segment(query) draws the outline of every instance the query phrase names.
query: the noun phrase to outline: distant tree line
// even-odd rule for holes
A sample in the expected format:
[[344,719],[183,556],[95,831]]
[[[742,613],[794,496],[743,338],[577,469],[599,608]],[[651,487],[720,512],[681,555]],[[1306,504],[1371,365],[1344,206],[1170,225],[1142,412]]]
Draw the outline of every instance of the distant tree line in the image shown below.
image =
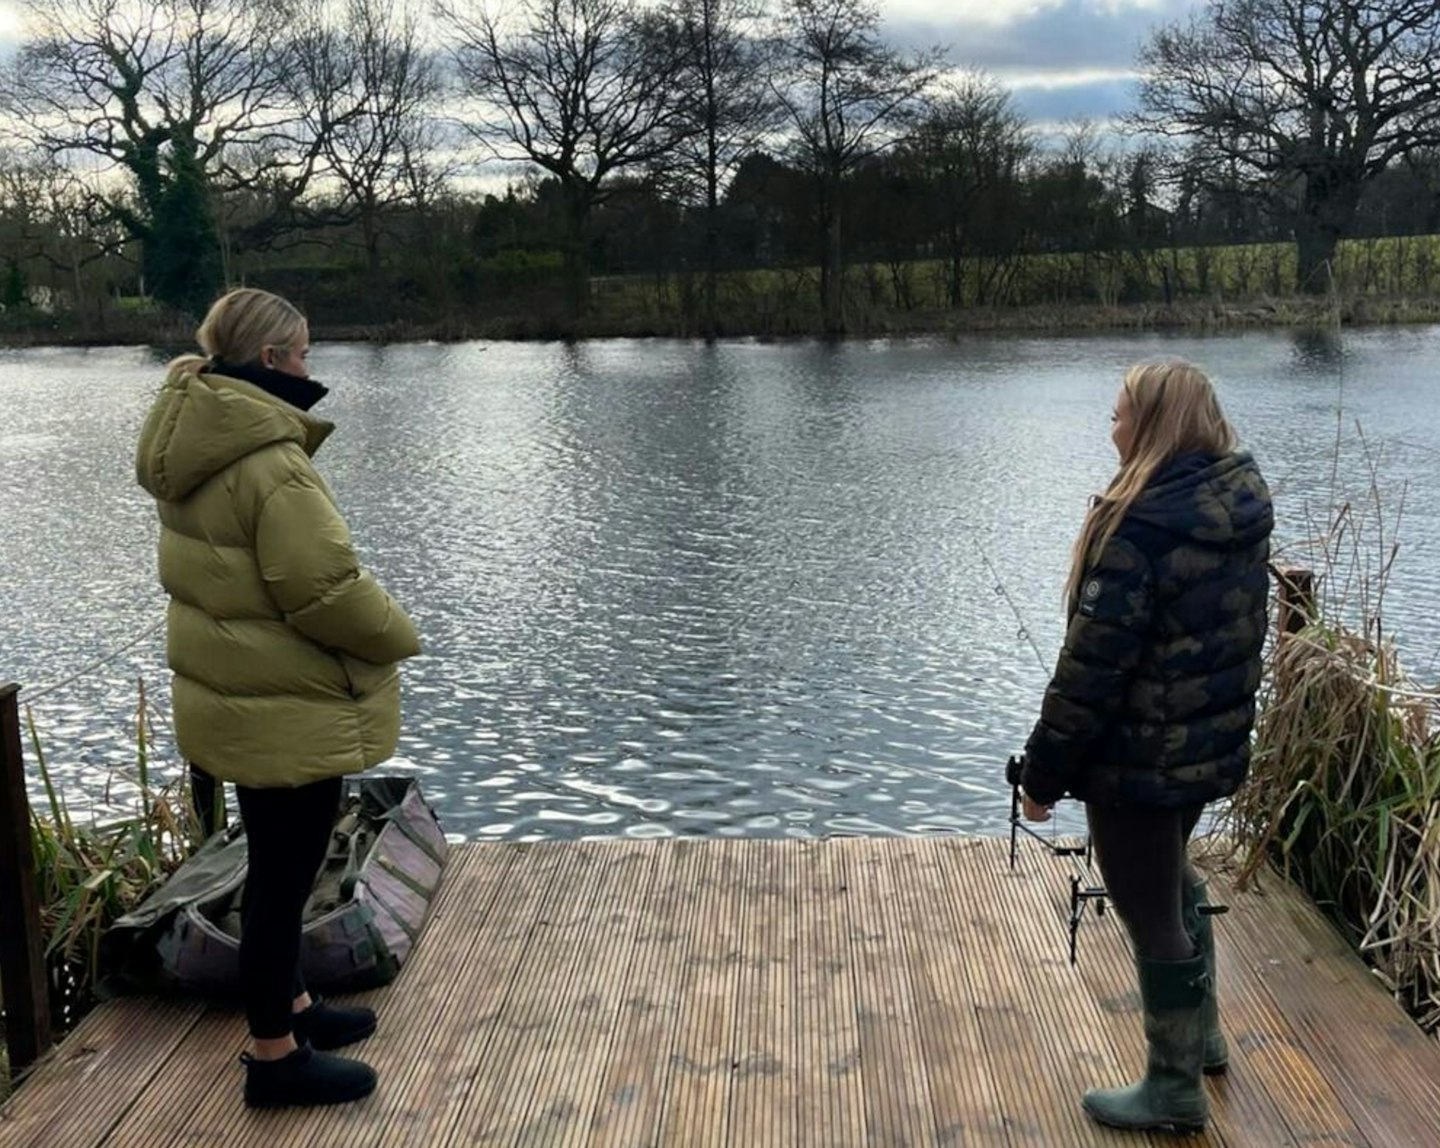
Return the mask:
[[[845,267],[879,267],[904,308],[917,260],[936,266],[948,307],[1015,303],[1018,261],[1029,256],[1275,242],[1295,245],[1293,289],[1324,292],[1341,237],[1440,233],[1440,7],[1431,0],[1212,0],[1187,23],[1159,28],[1142,50],[1139,104],[1118,143],[1083,124],[1044,142],[996,81],[953,67],[943,51],[905,52],[884,41],[876,9],[860,0],[518,0],[503,6],[490,0],[346,0],[318,7],[293,0],[30,0],[25,42],[0,80],[0,112],[10,139],[0,161],[0,303],[13,310],[43,301],[97,320],[138,297],[193,316],[227,283],[259,280],[299,294],[313,311],[336,318],[433,320],[480,307],[544,308],[584,316],[597,275],[684,276],[697,331],[720,328],[719,280],[728,272],[813,267],[824,329],[846,329]],[[1145,290],[1204,290],[1166,275]]]

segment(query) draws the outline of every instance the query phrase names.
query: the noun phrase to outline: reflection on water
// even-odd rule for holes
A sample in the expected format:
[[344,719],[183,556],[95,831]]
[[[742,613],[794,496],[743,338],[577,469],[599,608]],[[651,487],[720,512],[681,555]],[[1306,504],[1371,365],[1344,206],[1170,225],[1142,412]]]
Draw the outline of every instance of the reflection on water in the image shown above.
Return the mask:
[[1291,333],[1297,364],[1303,369],[1325,377],[1338,383],[1348,335],[1333,327],[1311,327],[1298,329]]
[[[1068,547],[1088,496],[1109,477],[1108,412],[1121,371],[1134,359],[1179,352],[1207,366],[1275,488],[1284,537],[1296,541],[1324,525],[1332,498],[1365,488],[1369,452],[1393,500],[1407,482],[1402,552],[1387,608],[1414,669],[1435,674],[1440,426],[1427,409],[1440,361],[1440,331],[1344,335],[1008,340],[833,346],[614,342],[576,345],[320,346],[312,361],[333,392],[321,410],[340,425],[318,459],[348,512],[362,555],[417,618],[427,653],[406,667],[406,731],[395,767],[420,774],[449,831],[472,837],[1001,831],[1008,808],[1001,765],[1025,738],[1062,632],[1059,600]],[[43,689],[152,624],[162,607],[153,572],[153,509],[130,478],[132,441],[162,364],[140,350],[8,352],[0,378],[0,480],[3,673]],[[161,642],[157,635],[95,674],[41,697],[34,709],[45,745],[74,807],[122,802],[133,766],[136,684],[142,677],[154,697],[163,774],[174,775]]]

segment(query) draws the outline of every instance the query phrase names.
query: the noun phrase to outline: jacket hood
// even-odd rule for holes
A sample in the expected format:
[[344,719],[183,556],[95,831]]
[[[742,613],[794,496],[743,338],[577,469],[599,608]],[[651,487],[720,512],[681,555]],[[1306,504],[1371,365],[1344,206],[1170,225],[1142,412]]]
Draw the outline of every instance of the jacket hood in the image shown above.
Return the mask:
[[333,429],[333,425],[284,402],[251,383],[223,375],[172,370],[156,399],[142,430],[136,456],[136,474],[139,484],[160,501],[177,502],[237,460],[268,445],[294,441],[312,456]]
[[1187,538],[1200,545],[1225,549],[1244,549],[1267,537],[1273,529],[1273,510],[1269,490],[1250,453],[1239,451],[1223,456],[1193,454],[1176,457],[1160,471],[1130,507],[1128,518]]

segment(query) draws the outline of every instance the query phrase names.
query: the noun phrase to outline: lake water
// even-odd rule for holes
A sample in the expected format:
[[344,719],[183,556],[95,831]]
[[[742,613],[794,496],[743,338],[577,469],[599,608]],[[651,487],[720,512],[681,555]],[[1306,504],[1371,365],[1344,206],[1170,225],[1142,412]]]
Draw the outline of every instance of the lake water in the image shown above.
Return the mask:
[[[1062,634],[1061,591],[1070,543],[1089,497],[1113,471],[1108,412],[1123,368],[1141,357],[1181,354],[1205,366],[1275,490],[1281,539],[1293,545],[1322,531],[1337,497],[1356,496],[1365,555],[1382,553],[1368,492],[1375,474],[1387,532],[1404,506],[1385,616],[1414,674],[1433,684],[1440,656],[1440,328],[1303,336],[988,338],[846,345],[654,342],[316,347],[311,368],[333,391],[319,410],[340,428],[316,459],[345,507],[362,557],[417,619],[427,653],[406,666],[405,732],[394,768],[419,774],[448,831],[474,839],[604,835],[1002,832],[1009,810],[1002,763],[1024,743]],[[154,632],[99,670],[65,680],[158,622],[164,605],[154,580],[154,507],[132,480],[132,445],[164,360],[146,348],[0,352],[0,677],[25,682],[44,747],[74,809],[123,807],[133,766],[137,682],[143,678],[158,719],[158,769],[175,776],[161,635]]]

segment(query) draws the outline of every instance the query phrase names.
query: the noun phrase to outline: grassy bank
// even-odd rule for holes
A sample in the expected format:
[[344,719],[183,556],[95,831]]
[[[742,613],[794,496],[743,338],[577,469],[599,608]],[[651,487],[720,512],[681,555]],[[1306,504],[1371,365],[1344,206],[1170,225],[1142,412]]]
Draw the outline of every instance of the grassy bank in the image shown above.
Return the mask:
[[[1336,302],[1301,297],[1233,302],[1184,301],[1171,304],[1064,304],[899,311],[881,306],[852,307],[846,312],[848,338],[962,337],[966,335],[1008,333],[1030,335],[1157,331],[1217,332],[1267,328],[1282,329],[1440,323],[1440,299],[1364,297]],[[662,300],[633,297],[607,300],[601,287],[591,314],[581,320],[536,313],[517,315],[470,315],[364,323],[318,319],[312,323],[312,339],[318,342],[369,342],[377,344],[495,340],[538,341],[613,338],[700,338],[703,332],[699,319]],[[159,315],[147,323],[132,315],[128,321],[96,328],[64,320],[0,326],[0,345],[15,347],[153,345],[181,350],[192,345],[193,322]],[[818,308],[794,302],[791,306],[722,312],[715,333],[717,337],[777,340],[818,337],[822,329]]]
[[[1287,289],[1294,279],[1294,248],[1288,244],[1043,254],[998,261],[965,260],[958,285],[950,281],[954,269],[938,260],[854,264],[844,277],[846,335],[857,338],[924,336],[956,337],[972,333],[1011,332],[1030,334],[1152,330],[1221,331],[1247,328],[1440,323],[1440,235],[1342,242],[1324,296],[1295,295]],[[472,272],[453,284],[442,275],[423,282],[399,271],[371,272],[344,265],[306,263],[272,268],[261,285],[290,296],[308,312],[316,341],[539,340],[638,337],[694,338],[705,334],[702,279],[694,273],[604,275],[592,279],[590,311],[582,318],[567,316],[562,282],[550,267]],[[715,335],[724,338],[811,338],[823,332],[816,267],[729,270],[718,278]],[[119,299],[95,305],[84,313],[0,312],[0,345],[133,344],[189,348],[195,323],[138,299]]]
[[[857,305],[846,308],[846,334],[852,338],[959,337],[972,334],[1007,333],[1034,335],[1169,330],[1208,332],[1263,328],[1287,328],[1440,323],[1440,299],[1381,299],[1368,297],[1341,303],[1300,297],[1280,299],[1263,298],[1244,303],[1185,301],[1169,305],[1154,303],[1115,304],[1073,303],[1009,307],[989,306],[958,309],[895,309],[882,305]],[[698,337],[701,325],[681,310],[653,303],[628,309],[597,307],[597,315],[568,329],[576,337],[632,336]],[[797,302],[789,308],[757,308],[750,312],[724,313],[716,328],[718,336],[772,339],[813,337],[822,329],[818,308],[809,309]],[[493,338],[536,338],[534,320],[490,323]]]

